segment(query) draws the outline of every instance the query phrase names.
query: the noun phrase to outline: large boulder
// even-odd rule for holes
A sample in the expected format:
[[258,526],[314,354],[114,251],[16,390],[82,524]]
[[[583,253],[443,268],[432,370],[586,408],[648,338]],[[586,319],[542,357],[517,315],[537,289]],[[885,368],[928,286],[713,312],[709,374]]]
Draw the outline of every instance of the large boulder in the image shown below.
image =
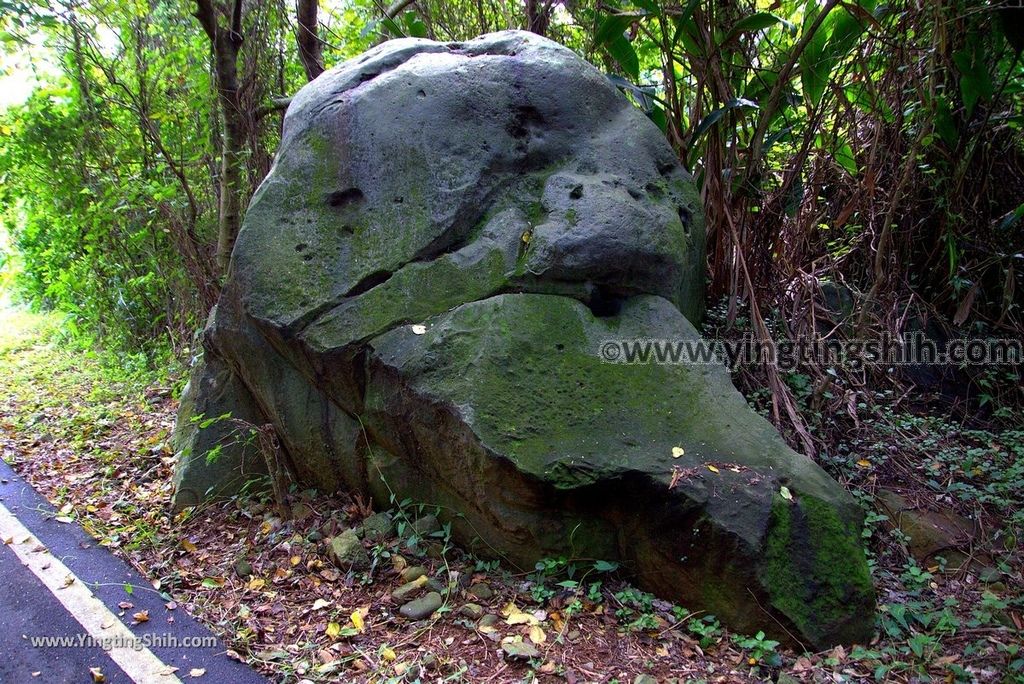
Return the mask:
[[395,496],[443,506],[461,543],[529,567],[546,555],[618,560],[645,588],[713,613],[739,630],[761,630],[814,647],[868,640],[872,632],[874,596],[860,539],[860,510],[851,497],[811,461],[789,449],[770,425],[748,408],[723,368],[709,365],[608,363],[601,353],[607,342],[637,339],[700,340],[691,322],[701,317],[704,231],[698,197],[660,132],[596,70],[569,50],[530,33],[502,32],[455,45],[408,39],[388,42],[326,73],[300,91],[289,108],[275,165],[253,199],[233,253],[229,277],[205,341],[230,368],[232,387],[274,425],[291,468],[304,485],[369,493],[386,508]]

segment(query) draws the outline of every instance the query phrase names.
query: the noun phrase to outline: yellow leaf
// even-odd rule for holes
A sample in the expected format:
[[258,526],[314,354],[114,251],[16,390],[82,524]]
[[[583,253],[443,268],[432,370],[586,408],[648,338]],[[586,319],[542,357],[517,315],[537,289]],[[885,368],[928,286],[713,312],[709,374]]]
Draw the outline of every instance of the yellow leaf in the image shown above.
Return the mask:
[[182,539],[181,544],[182,548],[189,553],[193,554],[197,552],[197,548],[195,544],[188,539]]
[[530,627],[528,634],[530,641],[537,645],[543,644],[546,640],[546,636],[542,628],[538,625],[534,625]]
[[390,662],[397,659],[397,655],[395,651],[389,647],[385,646],[381,651],[381,657],[385,660]]
[[540,623],[535,616],[524,612],[516,612],[511,614],[507,617],[506,622],[509,625],[517,625],[521,624],[536,625]]
[[754,666],[758,663],[757,659],[753,657],[749,657],[748,660],[748,665],[753,666]]
[[679,458],[683,456],[685,452],[683,448],[679,446],[672,447],[672,458]]
[[292,566],[296,566],[300,564],[301,562],[301,557],[296,555],[290,558],[290,562]]
[[361,632],[365,630],[365,625],[363,617],[358,609],[351,614],[350,619],[355,628]]
[[707,468],[708,470],[714,473],[720,473],[719,469],[715,466],[708,463]]
[[341,632],[341,625],[335,622],[331,622],[327,624],[326,632],[327,636],[333,639],[337,639]]
[[784,499],[788,501],[793,501],[793,496],[788,487],[782,486],[780,489],[780,496]]
[[317,598],[312,607],[313,610],[319,610],[330,606],[331,602],[326,600],[322,598]]
[[139,623],[148,622],[150,618],[149,617],[148,610],[143,610],[133,614],[134,620]]
[[105,677],[101,671],[100,667],[91,667],[89,671],[93,682],[97,684],[101,684],[106,681]]
[[263,578],[253,578],[247,583],[247,588],[251,590],[260,590],[265,586],[266,582]]
[[870,461],[866,459],[861,459],[857,461],[857,465],[863,468],[866,468],[871,466],[872,465]]

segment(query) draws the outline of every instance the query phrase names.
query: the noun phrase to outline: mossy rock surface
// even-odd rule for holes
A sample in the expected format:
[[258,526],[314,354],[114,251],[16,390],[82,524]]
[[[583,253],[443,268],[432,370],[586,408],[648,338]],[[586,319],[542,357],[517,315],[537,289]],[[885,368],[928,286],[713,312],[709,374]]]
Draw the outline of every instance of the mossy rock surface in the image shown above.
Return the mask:
[[[455,540],[486,554],[492,549],[528,569],[546,555],[617,560],[643,587],[713,614],[737,629],[795,636],[814,648],[870,638],[873,596],[859,539],[859,510],[850,496],[814,463],[789,449],[770,425],[750,410],[722,367],[606,363],[602,345],[640,339],[696,342],[703,301],[704,225],[695,188],[660,132],[598,71],[561,45],[514,30],[463,43],[392,40],[325,73],[298,93],[289,109],[275,166],[253,198],[233,254],[230,274],[205,335],[219,365],[200,372],[221,374],[236,401],[276,428],[287,464],[303,485],[327,492],[346,487],[388,505],[393,495],[439,506]],[[181,426],[211,397],[198,396],[182,405]],[[783,486],[793,495],[783,509],[778,502]],[[827,574],[839,557],[847,564],[840,572]]]

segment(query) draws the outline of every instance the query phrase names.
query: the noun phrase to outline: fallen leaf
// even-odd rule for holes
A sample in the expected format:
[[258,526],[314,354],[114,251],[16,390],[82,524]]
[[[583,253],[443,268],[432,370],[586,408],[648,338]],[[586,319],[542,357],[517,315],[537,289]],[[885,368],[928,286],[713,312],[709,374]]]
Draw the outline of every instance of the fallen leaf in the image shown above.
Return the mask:
[[425,334],[426,330],[425,326],[420,324],[416,324],[411,326],[412,332],[417,335],[421,335]]
[[322,598],[318,598],[314,603],[312,607],[313,610],[319,610],[331,606],[333,603]]
[[206,670],[203,668],[192,668],[189,673],[190,677],[195,678],[199,678],[206,674]]
[[195,554],[198,550],[195,544],[188,539],[182,539],[181,545],[188,553]]
[[301,562],[301,557],[296,555],[297,556],[292,556],[290,559],[290,563],[292,566],[296,566],[300,564]]
[[330,622],[327,626],[326,631],[326,635],[332,639],[336,639],[340,636],[341,632],[341,624],[334,622]]
[[143,610],[137,612],[133,614],[133,619],[138,623],[142,623],[150,621],[148,610]]
[[793,501],[793,496],[788,487],[782,486],[780,489],[780,496],[784,499],[788,501]]
[[361,632],[365,630],[365,625],[363,617],[361,613],[357,610],[351,614],[350,619],[354,627]]
[[866,468],[870,467],[872,465],[870,461],[866,459],[861,459],[856,462],[856,463],[859,467]]
[[381,651],[381,657],[385,660],[390,662],[397,659],[397,655],[395,651],[389,647],[384,647]]
[[97,684],[101,684],[106,681],[105,677],[100,668],[98,667],[91,667],[89,671],[93,682]]
[[506,658],[511,659],[526,660],[540,656],[539,652],[532,644],[521,642],[511,642],[502,644],[502,650],[504,651]]
[[516,612],[510,613],[505,622],[509,625],[521,625],[519,624],[535,625],[539,623],[536,617],[528,613],[522,612],[517,610]]
[[707,468],[708,470],[714,473],[720,473],[719,469],[715,466],[708,463]]
[[672,447],[672,458],[679,458],[683,456],[685,452],[683,448],[678,446]]
[[529,640],[538,646],[546,641],[546,635],[542,628],[538,625],[534,625],[530,627],[528,634]]

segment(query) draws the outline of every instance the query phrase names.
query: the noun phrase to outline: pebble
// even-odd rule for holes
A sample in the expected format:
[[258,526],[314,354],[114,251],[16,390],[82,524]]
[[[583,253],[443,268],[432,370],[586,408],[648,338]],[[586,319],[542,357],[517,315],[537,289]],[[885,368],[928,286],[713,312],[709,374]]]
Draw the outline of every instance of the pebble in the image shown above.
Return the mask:
[[235,563],[234,568],[235,574],[240,578],[245,579],[251,576],[253,571],[251,564],[245,559],[240,559]]
[[441,526],[436,516],[432,514],[428,514],[419,518],[412,523],[412,528],[415,533],[420,536],[427,536],[433,533],[441,530]]
[[468,593],[478,599],[486,601],[493,597],[493,592],[487,584],[482,583],[478,583],[473,585],[469,588]]
[[464,616],[473,620],[478,620],[484,616],[484,608],[478,604],[472,603],[466,603],[460,608],[459,613]]
[[420,577],[404,584],[390,593],[394,600],[401,603],[407,601],[422,591],[427,582],[425,576]]
[[427,569],[423,566],[409,566],[403,570],[400,575],[403,582],[411,582],[420,578],[427,574]]
[[399,613],[404,617],[411,620],[419,620],[427,618],[442,606],[443,602],[439,593],[431,592],[424,596],[409,602],[404,605],[399,609]]

